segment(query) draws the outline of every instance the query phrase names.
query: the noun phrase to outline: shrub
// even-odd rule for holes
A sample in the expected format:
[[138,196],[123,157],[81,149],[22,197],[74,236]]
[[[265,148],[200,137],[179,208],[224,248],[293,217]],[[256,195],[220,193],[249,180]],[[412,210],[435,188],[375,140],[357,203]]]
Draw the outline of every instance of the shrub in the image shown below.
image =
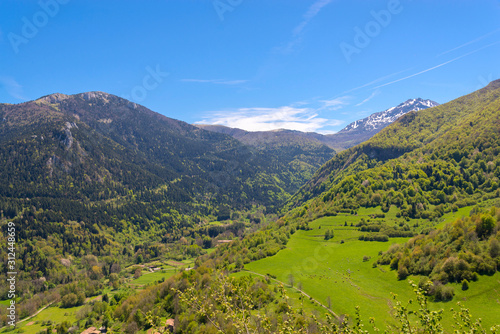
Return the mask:
[[493,230],[495,226],[495,221],[494,219],[491,215],[487,214],[482,216],[480,220],[476,225],[476,232],[479,237],[486,237],[490,235]]
[[491,239],[489,245],[489,252],[491,257],[494,258],[498,257],[500,254],[500,242],[496,239]]
[[393,271],[394,270],[398,268],[399,259],[398,257],[394,257],[390,262],[390,267]]
[[139,268],[137,268],[134,273],[134,278],[136,279],[142,276],[142,270]]
[[426,295],[429,295],[431,292],[432,286],[432,282],[426,276],[422,276],[419,281],[418,286],[418,288],[425,292]]
[[389,241],[389,237],[387,235],[383,234],[373,233],[374,234],[361,235],[358,239],[362,241],[372,241],[385,242]]
[[454,291],[452,287],[448,286],[438,285],[435,290],[434,292],[435,300],[438,301],[448,301],[452,300],[454,295]]
[[433,281],[437,281],[443,284],[445,284],[449,282],[449,277],[447,273],[443,271],[436,273],[431,276],[431,278]]
[[493,275],[496,271],[495,264],[493,261],[487,261],[489,262],[484,261],[486,262],[481,262],[478,266],[477,271],[481,274]]
[[462,281],[462,290],[464,291],[469,289],[469,282],[465,279],[463,280]]
[[77,295],[73,293],[70,293],[61,298],[61,307],[66,308],[72,307],[77,305],[78,301],[78,297]]
[[399,280],[403,280],[407,278],[409,275],[408,268],[407,270],[406,266],[399,266],[398,271],[398,278]]

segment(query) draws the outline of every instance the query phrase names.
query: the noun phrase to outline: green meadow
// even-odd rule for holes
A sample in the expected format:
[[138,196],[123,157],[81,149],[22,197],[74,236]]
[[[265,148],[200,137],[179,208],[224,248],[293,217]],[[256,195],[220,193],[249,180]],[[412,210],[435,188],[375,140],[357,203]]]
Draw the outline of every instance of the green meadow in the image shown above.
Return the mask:
[[[410,277],[406,280],[397,280],[397,273],[386,266],[373,266],[381,251],[385,251],[392,243],[403,243],[410,238],[391,238],[389,242],[359,241],[358,237],[365,233],[359,231],[353,226],[360,222],[362,218],[374,221],[384,221],[388,224],[400,224],[403,220],[396,217],[392,209],[383,219],[371,219],[370,214],[379,213],[379,209],[365,209],[359,211],[357,215],[343,215],[321,218],[309,223],[311,230],[305,231],[299,230],[292,236],[285,249],[274,256],[244,265],[246,270],[264,275],[268,274],[288,285],[293,282],[295,287],[300,285],[303,291],[326,306],[330,300],[332,310],[338,315],[348,314],[353,316],[356,306],[360,306],[362,317],[367,327],[369,317],[374,317],[379,328],[396,324],[392,314],[394,303],[391,293],[397,294],[399,300],[406,303],[410,299],[416,299],[408,280],[418,283],[419,277]],[[473,316],[482,318],[483,324],[489,326],[499,322],[500,306],[500,273],[490,276],[481,276],[477,282],[472,282],[468,291],[462,291],[460,284],[452,284],[456,294],[451,302],[430,302],[430,308],[434,310],[456,308],[459,300],[463,306],[470,308]],[[431,222],[412,220],[405,222],[412,226],[417,223],[419,229],[437,225],[442,226],[445,222],[454,220],[464,215],[468,215],[471,208],[463,208],[458,212],[447,214],[441,222]],[[326,229],[332,230],[335,236],[327,241],[323,240]],[[451,315],[443,323],[451,330],[452,320]]]
[[129,285],[138,286],[143,286],[159,281],[163,279],[167,279],[177,273],[174,268],[173,268],[169,270],[165,270],[149,273],[145,273],[141,276],[139,278],[135,279],[129,283]]
[[77,307],[69,308],[49,307],[45,309],[31,319],[28,319],[18,324],[16,330],[12,331],[8,328],[5,328],[2,332],[24,333],[27,334],[35,334],[47,328],[47,326],[42,326],[43,322],[51,321],[53,325],[53,328],[55,328],[55,324],[62,323],[63,321],[67,321],[73,323],[77,321],[76,314],[79,309],[84,306],[79,306]]

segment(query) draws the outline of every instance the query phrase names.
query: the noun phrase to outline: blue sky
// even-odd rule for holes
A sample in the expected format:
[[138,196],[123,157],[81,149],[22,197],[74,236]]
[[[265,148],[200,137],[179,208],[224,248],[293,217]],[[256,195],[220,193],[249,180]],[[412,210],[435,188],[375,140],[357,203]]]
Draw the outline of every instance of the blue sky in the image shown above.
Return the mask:
[[251,131],[284,128],[325,133],[338,131],[350,122],[398,104],[406,99],[419,97],[443,103],[473,91],[500,77],[500,0],[412,0],[363,1],[359,0],[154,0],[146,1],[114,0],[42,0],[38,1],[2,0],[0,4],[0,103],[18,103],[56,92],[71,94],[89,91],[103,91],[130,99],[164,115],[191,123],[211,123],[243,128]]

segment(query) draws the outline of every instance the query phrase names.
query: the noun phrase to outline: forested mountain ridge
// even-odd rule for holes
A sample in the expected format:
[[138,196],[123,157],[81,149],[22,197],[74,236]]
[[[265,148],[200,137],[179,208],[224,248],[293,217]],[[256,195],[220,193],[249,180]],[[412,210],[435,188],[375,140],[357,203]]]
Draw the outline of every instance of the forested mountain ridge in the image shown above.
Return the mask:
[[282,129],[267,131],[248,131],[236,128],[233,128],[220,125],[198,124],[196,126],[210,131],[227,134],[247,145],[259,148],[263,148],[270,145],[289,142],[298,143],[308,143],[315,144],[319,146],[328,144],[323,142],[324,140],[324,136],[318,133],[310,132],[303,132],[294,130]]
[[480,90],[447,103],[430,109],[408,113],[367,141],[340,153],[318,170],[314,177],[287,203],[287,208],[300,206],[311,199],[315,199],[315,203],[331,210],[353,210],[360,206],[385,205],[397,204],[402,210],[404,215],[429,215],[431,209],[450,210],[453,205],[461,206],[479,201],[484,196],[494,196],[498,188],[500,141],[500,79]]
[[280,203],[287,195],[273,177],[268,176],[263,157],[252,153],[250,149],[228,136],[198,129],[186,123],[167,118],[139,105],[106,93],[93,92],[70,96],[55,94],[33,101],[16,105],[1,105],[0,110],[0,139],[2,143],[2,171],[3,181],[0,185],[1,196],[22,198],[47,197],[99,201],[128,195],[131,191],[142,196],[151,196],[154,189],[167,184],[166,198],[180,202],[205,201],[221,204],[230,204],[237,207],[251,202],[273,206]]
[[280,129],[282,130],[249,132],[244,130],[217,125],[195,125],[198,127],[210,131],[229,135],[236,139],[245,145],[253,148],[258,154],[266,157],[266,161],[272,169],[272,173],[277,173],[283,175],[290,175],[289,182],[290,187],[285,189],[293,194],[296,191],[306,182],[311,178],[315,171],[334,156],[336,152],[328,144],[321,141],[324,136],[316,133],[306,133],[298,131]]

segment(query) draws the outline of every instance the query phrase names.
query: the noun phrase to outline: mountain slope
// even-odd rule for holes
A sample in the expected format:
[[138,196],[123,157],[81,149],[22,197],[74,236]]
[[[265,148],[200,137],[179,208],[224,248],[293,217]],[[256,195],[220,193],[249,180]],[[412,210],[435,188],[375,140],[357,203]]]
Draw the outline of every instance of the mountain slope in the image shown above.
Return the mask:
[[500,160],[497,156],[500,152],[500,80],[496,80],[481,90],[429,110],[408,113],[367,141],[340,153],[321,168],[315,175],[287,204],[287,208],[297,207],[312,199],[323,211],[354,210],[361,206],[382,205],[386,208],[394,203],[401,209],[401,214],[413,217],[439,215],[457,206],[469,205],[488,198],[498,196],[498,179],[500,175]]
[[322,135],[314,133],[306,133],[290,130],[282,130],[251,132],[239,129],[216,125],[196,125],[201,128],[210,131],[229,135],[246,145],[253,148],[255,153],[264,158],[269,173],[283,177],[287,176],[287,186],[283,186],[286,191],[293,194],[307,181],[311,178],[315,171],[335,155],[335,151],[325,144],[321,142]]

